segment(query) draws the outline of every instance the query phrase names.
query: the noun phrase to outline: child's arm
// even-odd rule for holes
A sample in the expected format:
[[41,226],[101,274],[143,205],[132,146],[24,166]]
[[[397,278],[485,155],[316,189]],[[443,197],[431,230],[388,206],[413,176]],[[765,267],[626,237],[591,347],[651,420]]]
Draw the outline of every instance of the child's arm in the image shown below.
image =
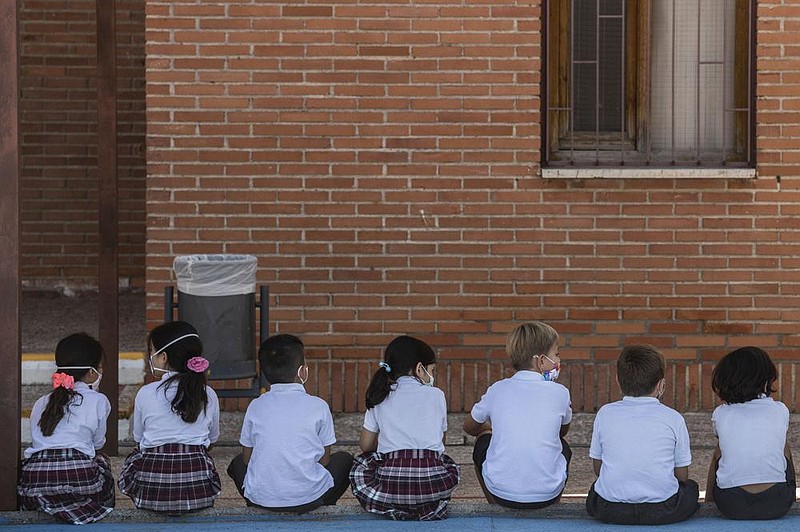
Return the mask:
[[491,422],[487,421],[483,423],[479,423],[473,419],[469,413],[465,419],[463,427],[464,432],[472,436],[478,436],[484,433],[491,431]]
[[[796,479],[796,472],[794,466],[792,454],[788,440],[785,445],[784,454],[787,460],[788,464],[787,464],[789,469],[792,473],[792,477]],[[787,475],[787,482],[789,479]]]
[[378,445],[378,433],[372,432],[366,429],[362,429],[359,441],[359,445],[362,451],[366,453],[371,452],[377,451]]
[[324,453],[322,457],[320,458],[318,462],[326,468],[330,460],[330,452],[331,446],[329,445],[324,447]]
[[676,467],[674,470],[674,475],[679,481],[684,482],[688,480],[689,476],[689,466],[684,466],[682,467]]
[[705,494],[705,502],[713,502],[714,498],[713,494],[716,483],[716,474],[721,456],[721,450],[718,443],[712,455],[708,473]]
[[245,465],[249,464],[253,451],[253,447],[248,447],[242,446],[242,458]]
[[560,437],[564,438],[563,437],[568,433],[570,427],[570,423],[565,423],[567,424],[562,425],[560,431]]
[[596,459],[592,459],[593,469],[596,476],[599,477],[602,465],[602,460]]

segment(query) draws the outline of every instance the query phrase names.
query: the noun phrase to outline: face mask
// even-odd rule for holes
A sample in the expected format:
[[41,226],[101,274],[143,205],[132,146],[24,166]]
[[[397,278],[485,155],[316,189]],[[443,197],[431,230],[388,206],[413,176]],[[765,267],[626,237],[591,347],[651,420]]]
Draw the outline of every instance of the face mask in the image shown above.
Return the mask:
[[301,385],[303,385],[307,382],[308,378],[308,370],[306,373],[306,377],[304,380],[303,377],[302,378],[301,373],[303,366],[300,366],[297,371],[297,375],[301,382]]
[[151,372],[155,377],[156,373],[157,372],[166,373],[169,371],[168,370],[156,367],[153,362],[153,357],[158,355],[158,352],[157,354],[151,355],[149,358],[149,363]]
[[66,370],[64,369],[73,370],[79,370],[84,369],[94,371],[98,376],[96,380],[90,383],[86,383],[89,388],[94,391],[98,390],[102,378],[102,374],[95,368],[91,366],[70,366],[66,367],[59,367],[58,370]]
[[558,379],[560,372],[560,362],[555,362],[546,355],[543,355],[547,360],[554,364],[554,368],[543,373],[544,379],[547,381],[555,381]]
[[422,368],[425,373],[431,379],[427,382],[423,382],[424,385],[432,387],[434,386],[435,379],[433,375],[428,372],[425,366],[422,366]]

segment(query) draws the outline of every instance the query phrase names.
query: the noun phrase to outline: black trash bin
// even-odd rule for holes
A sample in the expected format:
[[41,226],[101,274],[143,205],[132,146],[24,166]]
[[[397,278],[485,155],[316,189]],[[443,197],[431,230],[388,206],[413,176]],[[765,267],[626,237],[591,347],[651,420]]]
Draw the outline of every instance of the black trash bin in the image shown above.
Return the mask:
[[[266,287],[261,287],[261,304],[256,303],[255,284],[257,260],[251,255],[208,254],[177,256],[173,263],[178,289],[177,305],[173,303],[172,286],[165,289],[165,316],[169,322],[172,318],[174,306],[178,308],[178,319],[192,324],[198,331],[204,347],[204,356],[210,361],[209,380],[257,379],[255,315],[257,306],[261,308],[261,337],[265,334],[268,327],[268,299]],[[222,393],[221,396],[249,396],[248,390],[240,390],[236,393],[229,394]],[[258,383],[254,381],[254,392],[257,396]]]

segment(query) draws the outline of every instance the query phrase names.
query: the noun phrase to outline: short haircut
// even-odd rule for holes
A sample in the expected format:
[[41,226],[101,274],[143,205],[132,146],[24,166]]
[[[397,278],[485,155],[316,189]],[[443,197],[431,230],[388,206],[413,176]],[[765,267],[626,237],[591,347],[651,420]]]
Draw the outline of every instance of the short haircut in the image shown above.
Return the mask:
[[665,376],[665,358],[659,349],[651,345],[630,345],[623,348],[617,362],[617,377],[623,395],[636,397],[645,396],[652,394],[659,382]]
[[265,379],[271,384],[286,383],[294,382],[299,367],[305,363],[305,355],[304,346],[301,340],[293,335],[285,334],[279,334],[268,338],[260,347],[258,355],[261,371]]
[[758,398],[762,393],[769,397],[773,391],[772,384],[777,378],[777,369],[766,351],[757,347],[748,346],[734,350],[721,359],[714,369],[712,375],[712,389],[719,396],[721,400],[729,404],[742,403]]
[[558,334],[554,328],[547,324],[540,322],[530,322],[518,326],[507,336],[506,351],[515,370],[530,369],[532,357],[546,353],[558,342]]

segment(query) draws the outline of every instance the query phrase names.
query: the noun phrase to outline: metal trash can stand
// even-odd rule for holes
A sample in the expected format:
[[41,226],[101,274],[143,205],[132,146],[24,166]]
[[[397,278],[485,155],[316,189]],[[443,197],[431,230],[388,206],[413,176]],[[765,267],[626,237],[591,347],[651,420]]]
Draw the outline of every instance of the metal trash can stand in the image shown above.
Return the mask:
[[165,288],[165,321],[173,320],[173,309],[177,306],[178,319],[189,322],[197,329],[204,346],[204,355],[210,362],[209,378],[216,380],[229,380],[257,378],[255,331],[255,308],[261,307],[261,337],[265,334],[268,327],[268,290],[261,286],[261,305],[257,304],[255,298],[257,258],[250,255],[213,254],[176,256],[173,266],[176,275],[178,291],[177,305],[173,303],[172,287]]

